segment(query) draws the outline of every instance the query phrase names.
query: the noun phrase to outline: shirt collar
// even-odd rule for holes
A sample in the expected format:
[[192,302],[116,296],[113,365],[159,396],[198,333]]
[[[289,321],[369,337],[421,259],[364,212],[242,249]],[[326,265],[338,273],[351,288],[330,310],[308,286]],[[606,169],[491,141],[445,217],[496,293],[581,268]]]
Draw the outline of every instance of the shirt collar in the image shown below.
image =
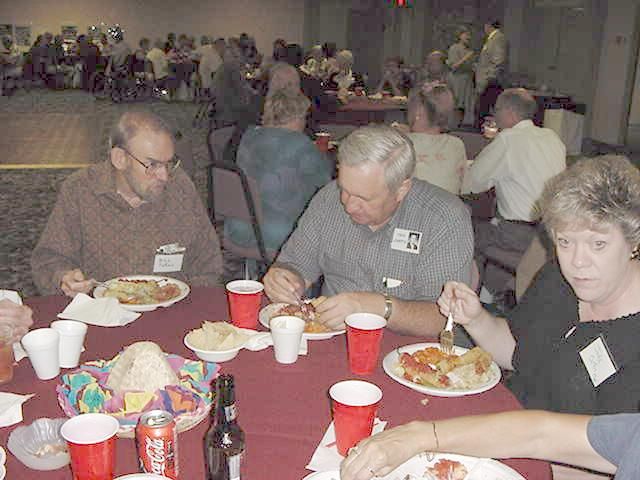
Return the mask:
[[523,128],[527,128],[535,126],[532,120],[530,119],[524,119],[526,120],[522,120],[512,127],[512,128],[516,129],[516,128],[520,129]]

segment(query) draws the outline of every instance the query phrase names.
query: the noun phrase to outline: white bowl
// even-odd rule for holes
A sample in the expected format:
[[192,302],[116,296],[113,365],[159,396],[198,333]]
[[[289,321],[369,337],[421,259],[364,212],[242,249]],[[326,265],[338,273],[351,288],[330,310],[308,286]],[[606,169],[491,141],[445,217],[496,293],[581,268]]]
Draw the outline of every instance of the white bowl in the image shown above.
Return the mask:
[[53,470],[58,469],[68,464],[70,460],[69,454],[65,451],[53,454],[38,456],[34,454],[47,444],[66,445],[66,443],[60,434],[60,428],[68,420],[65,418],[56,419],[42,418],[35,420],[31,425],[18,427],[11,432],[8,441],[7,446],[11,453],[25,465],[30,468],[36,470]]
[[185,336],[183,341],[185,346],[191,350],[196,354],[198,358],[210,362],[223,362],[228,361],[236,357],[238,353],[243,346],[242,345],[226,350],[203,350],[195,347],[188,342],[187,337],[188,334]]

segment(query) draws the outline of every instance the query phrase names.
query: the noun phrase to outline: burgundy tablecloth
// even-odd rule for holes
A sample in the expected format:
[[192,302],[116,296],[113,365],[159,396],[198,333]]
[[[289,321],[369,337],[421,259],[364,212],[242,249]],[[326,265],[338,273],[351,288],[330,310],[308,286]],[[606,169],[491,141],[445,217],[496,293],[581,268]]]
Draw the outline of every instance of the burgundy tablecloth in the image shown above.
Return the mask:
[[[242,480],[298,480],[311,473],[304,468],[330,422],[330,407],[326,391],[336,381],[355,377],[348,372],[345,336],[338,336],[330,340],[309,342],[309,355],[300,358],[296,364],[286,366],[275,363],[272,348],[259,352],[242,351],[233,361],[221,364],[223,370],[235,374],[240,426],[246,431],[247,448],[246,469]],[[181,343],[185,332],[197,326],[204,320],[224,320],[228,317],[223,289],[196,288],[185,300],[169,308],[146,313],[132,324],[119,328],[105,328],[90,326],[81,361],[112,357],[125,345],[142,340],[156,341],[165,351],[191,357],[192,353]],[[502,384],[480,395],[457,398],[431,398],[427,406],[420,403],[424,396],[395,382],[385,375],[381,367],[368,379],[381,387],[385,395],[378,416],[395,426],[416,418],[431,419],[520,408],[518,402]],[[2,387],[4,391],[37,394],[24,405],[24,417],[27,424],[40,417],[61,417],[62,413],[57,403],[55,390],[58,380],[38,381],[29,362],[26,358],[16,367],[14,381]],[[204,479],[202,441],[208,421],[179,436],[181,480]],[[9,479],[70,480],[71,474],[67,467],[53,472],[36,472],[25,467],[10,454],[7,464]],[[69,300],[61,297],[32,298],[27,302],[34,310],[37,326],[47,326],[63,308]],[[116,474],[121,475],[137,471],[136,454],[133,439],[118,439]],[[549,466],[546,462],[526,460],[510,460],[505,462],[529,479],[542,480],[551,478]],[[399,336],[388,331],[384,334],[383,353],[399,346],[424,341],[416,338]],[[0,429],[0,444],[5,445],[9,434],[14,427]]]

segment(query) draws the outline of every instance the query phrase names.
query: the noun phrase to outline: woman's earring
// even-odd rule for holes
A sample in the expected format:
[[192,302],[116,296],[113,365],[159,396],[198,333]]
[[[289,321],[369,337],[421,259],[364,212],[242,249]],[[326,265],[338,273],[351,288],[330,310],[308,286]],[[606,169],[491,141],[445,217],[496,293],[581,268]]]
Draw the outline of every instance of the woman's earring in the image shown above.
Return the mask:
[[632,251],[630,257],[631,260],[638,259],[640,259],[640,245],[637,245]]

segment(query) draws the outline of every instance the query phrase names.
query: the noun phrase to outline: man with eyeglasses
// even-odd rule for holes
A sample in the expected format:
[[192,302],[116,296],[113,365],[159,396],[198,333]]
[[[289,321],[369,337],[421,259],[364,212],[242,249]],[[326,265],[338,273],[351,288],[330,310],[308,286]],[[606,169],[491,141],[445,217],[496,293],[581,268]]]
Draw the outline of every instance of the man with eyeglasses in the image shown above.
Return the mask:
[[222,269],[222,258],[218,238],[192,182],[180,167],[180,160],[176,157],[173,133],[159,117],[147,111],[131,111],[123,114],[112,131],[109,159],[73,174],[62,185],[57,202],[32,256],[31,262],[34,281],[42,294],[63,293],[72,297],[79,293],[87,293],[99,282],[129,274],[158,274],[180,279],[192,285],[218,285]]

